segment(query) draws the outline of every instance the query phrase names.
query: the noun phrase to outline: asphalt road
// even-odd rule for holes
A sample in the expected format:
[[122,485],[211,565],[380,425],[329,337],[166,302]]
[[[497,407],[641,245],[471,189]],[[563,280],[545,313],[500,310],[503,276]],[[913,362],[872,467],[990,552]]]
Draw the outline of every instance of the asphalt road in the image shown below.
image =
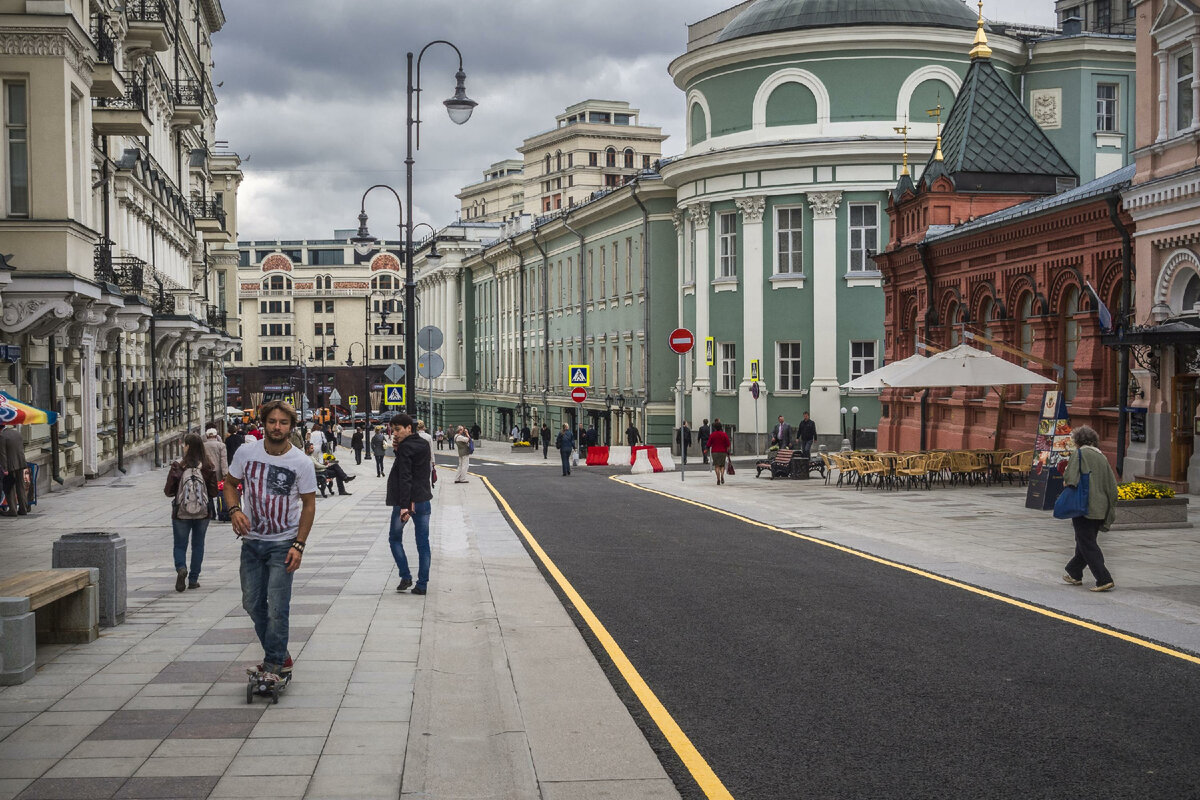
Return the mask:
[[[565,479],[554,469],[483,465],[478,471],[487,475],[608,630],[734,798],[929,798],[1200,797],[1200,667],[1170,656],[867,560],[608,481],[611,470],[582,469]],[[705,797],[592,636],[580,623],[599,659],[686,798]],[[737,492],[733,483],[712,491]]]

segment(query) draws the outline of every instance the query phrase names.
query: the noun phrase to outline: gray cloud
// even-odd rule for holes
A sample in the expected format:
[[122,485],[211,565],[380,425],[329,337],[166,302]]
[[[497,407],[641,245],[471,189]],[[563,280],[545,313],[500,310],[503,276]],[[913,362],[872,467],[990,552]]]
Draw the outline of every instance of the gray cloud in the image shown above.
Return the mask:
[[[215,37],[215,80],[225,82],[219,93],[219,137],[248,159],[240,202],[240,239],[325,238],[336,228],[353,227],[362,191],[373,183],[388,183],[404,194],[405,52],[435,39],[449,38],[463,51],[469,96],[481,103],[468,124],[458,128],[447,119],[440,102],[454,92],[455,53],[441,45],[429,50],[422,65],[422,139],[414,170],[414,216],[437,226],[454,220],[458,205],[453,195],[465,184],[479,180],[488,164],[513,156],[522,139],[553,126],[555,115],[571,104],[586,98],[622,99],[642,109],[642,122],[664,127],[664,154],[683,150],[683,101],[666,72],[669,61],[685,50],[686,25],[734,5],[734,0],[607,0],[531,0],[517,5],[496,0],[341,0],[237,0],[225,3],[228,23]],[[1046,0],[1010,0],[996,16],[1043,24],[1053,23],[1053,4]],[[367,206],[378,233],[395,235],[396,203],[376,192]]]

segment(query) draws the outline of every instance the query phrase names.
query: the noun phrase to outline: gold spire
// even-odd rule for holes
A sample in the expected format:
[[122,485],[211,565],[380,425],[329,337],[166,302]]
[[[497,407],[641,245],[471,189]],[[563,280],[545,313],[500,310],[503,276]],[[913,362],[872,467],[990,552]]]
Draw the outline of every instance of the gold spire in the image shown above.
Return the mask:
[[992,51],[988,44],[987,36],[984,30],[985,22],[983,15],[983,1],[979,0],[978,4],[979,8],[979,16],[973,49],[969,52],[972,60],[979,58],[991,58]]
[[937,126],[937,135],[936,148],[934,156],[934,160],[939,162],[944,161],[942,149],[942,138],[940,129],[941,123],[941,113],[944,109],[939,100],[938,105],[933,109],[927,111],[928,116],[936,118]]
[[911,130],[906,121],[905,125],[900,127],[894,127],[895,132],[903,135],[904,139],[903,164],[902,176],[910,176],[910,172],[908,164],[908,134]]

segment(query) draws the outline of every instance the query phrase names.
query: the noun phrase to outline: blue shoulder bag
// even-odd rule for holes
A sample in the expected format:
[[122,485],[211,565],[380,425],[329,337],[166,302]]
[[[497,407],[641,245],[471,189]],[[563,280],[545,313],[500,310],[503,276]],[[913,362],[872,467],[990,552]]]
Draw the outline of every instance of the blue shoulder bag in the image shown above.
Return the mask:
[[1068,519],[1086,516],[1089,502],[1090,490],[1090,474],[1082,471],[1083,463],[1082,454],[1077,452],[1077,456],[1080,460],[1081,472],[1077,486],[1065,486],[1055,502],[1053,512],[1053,516],[1058,519]]

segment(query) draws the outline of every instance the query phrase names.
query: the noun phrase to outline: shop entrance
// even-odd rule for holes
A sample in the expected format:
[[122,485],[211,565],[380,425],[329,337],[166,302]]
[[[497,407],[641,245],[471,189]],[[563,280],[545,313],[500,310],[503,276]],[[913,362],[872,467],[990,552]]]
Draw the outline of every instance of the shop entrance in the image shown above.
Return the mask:
[[1194,374],[1175,375],[1172,382],[1173,386],[1171,455],[1171,480],[1186,483],[1189,463],[1194,451],[1196,418],[1196,392],[1198,376]]

